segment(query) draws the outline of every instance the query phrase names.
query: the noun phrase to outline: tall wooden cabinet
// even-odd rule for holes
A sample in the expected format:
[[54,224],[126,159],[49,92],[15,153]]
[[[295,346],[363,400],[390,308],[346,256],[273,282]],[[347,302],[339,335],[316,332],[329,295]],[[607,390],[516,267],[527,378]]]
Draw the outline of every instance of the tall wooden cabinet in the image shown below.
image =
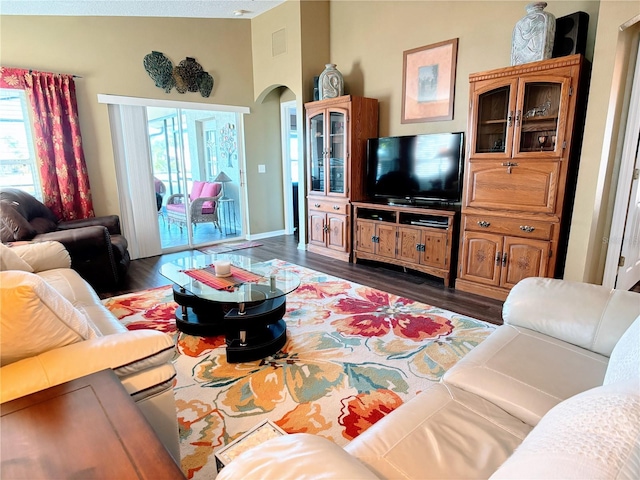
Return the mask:
[[467,151],[461,225],[459,273],[455,288],[503,300],[511,288],[521,279],[532,276],[554,277],[563,266],[567,230],[574,191],[575,177],[583,123],[584,92],[581,83],[588,74],[585,62],[581,55],[574,55],[470,75],[469,141]]
[[363,200],[365,196],[366,159],[366,139],[378,137],[378,100],[347,95],[341,97],[306,103],[306,119],[308,175],[307,181],[308,223],[308,250],[317,253],[346,261],[350,260],[352,250],[351,227],[351,201]]

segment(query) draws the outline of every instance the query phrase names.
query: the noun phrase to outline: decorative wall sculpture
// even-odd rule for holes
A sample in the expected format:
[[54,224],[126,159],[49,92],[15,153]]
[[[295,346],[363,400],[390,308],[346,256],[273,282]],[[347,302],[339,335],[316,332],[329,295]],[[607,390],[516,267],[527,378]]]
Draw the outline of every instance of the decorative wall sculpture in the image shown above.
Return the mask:
[[213,77],[209,73],[205,72],[200,64],[193,58],[187,57],[174,67],[172,62],[161,52],[153,51],[144,57],[143,64],[145,69],[149,75],[154,81],[156,86],[164,89],[168,94],[174,86],[179,93],[194,92],[200,92],[203,97],[209,97],[212,91],[214,83]]

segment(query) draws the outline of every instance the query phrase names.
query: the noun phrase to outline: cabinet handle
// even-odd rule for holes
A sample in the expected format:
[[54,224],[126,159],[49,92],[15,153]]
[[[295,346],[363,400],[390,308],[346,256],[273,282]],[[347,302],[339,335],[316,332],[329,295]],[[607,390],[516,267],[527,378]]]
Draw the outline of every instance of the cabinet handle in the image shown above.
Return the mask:
[[505,266],[507,265],[507,254],[506,251],[503,255],[502,260],[502,265]]
[[521,111],[519,109],[516,113],[515,122],[515,126],[517,126],[520,120]]
[[426,247],[425,244],[416,244],[416,250],[419,252],[424,252],[426,251]]
[[315,203],[314,205],[316,208],[320,208],[321,205],[319,203]]
[[340,206],[336,205],[334,205],[333,208],[335,210],[340,210]]
[[477,224],[481,227],[486,228],[490,226],[491,225],[490,222],[484,221],[478,221]]
[[496,255],[495,259],[495,263],[496,265],[500,265],[501,257],[501,252],[497,252]]
[[510,111],[508,117],[507,122],[507,126],[511,128],[513,116],[513,111]]
[[323,228],[324,232],[328,232],[329,230],[328,224],[327,226],[326,224]]
[[533,232],[535,229],[535,227],[531,226],[524,225],[519,227],[522,231],[529,233]]
[[511,168],[513,167],[517,167],[518,165],[518,163],[514,162],[503,162],[502,165],[507,167],[507,173],[510,174],[511,174]]

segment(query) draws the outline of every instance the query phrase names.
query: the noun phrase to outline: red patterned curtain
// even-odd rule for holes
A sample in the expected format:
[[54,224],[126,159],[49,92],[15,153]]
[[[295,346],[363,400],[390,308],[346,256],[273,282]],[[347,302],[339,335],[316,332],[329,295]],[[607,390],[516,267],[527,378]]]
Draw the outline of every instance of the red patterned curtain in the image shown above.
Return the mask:
[[82,146],[74,81],[73,76],[1,67],[0,72],[0,87],[26,90],[32,111],[35,148],[43,189],[44,202],[61,220],[67,220],[94,217],[89,181]]

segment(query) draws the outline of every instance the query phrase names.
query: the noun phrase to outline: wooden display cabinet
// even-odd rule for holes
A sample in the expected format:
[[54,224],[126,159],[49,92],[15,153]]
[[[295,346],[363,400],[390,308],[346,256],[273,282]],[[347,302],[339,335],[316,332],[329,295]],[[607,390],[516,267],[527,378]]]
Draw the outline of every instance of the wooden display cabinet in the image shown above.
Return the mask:
[[366,140],[378,136],[378,100],[348,95],[305,104],[306,114],[308,177],[308,250],[346,261],[351,260],[351,201],[362,200],[365,196],[366,156]]
[[450,286],[453,279],[455,260],[453,256],[456,250],[454,247],[456,211],[452,211],[413,207],[393,206],[362,202],[354,202],[354,228],[355,236],[353,258],[355,264],[360,259],[390,263],[426,273],[443,279],[446,286]]
[[574,55],[500,69],[470,75],[469,142],[465,167],[459,271],[456,288],[504,300],[510,289],[521,279],[532,276],[556,276],[565,261],[563,248],[568,230],[569,210],[572,204],[580,143],[585,92],[581,85],[588,74],[582,55]]

